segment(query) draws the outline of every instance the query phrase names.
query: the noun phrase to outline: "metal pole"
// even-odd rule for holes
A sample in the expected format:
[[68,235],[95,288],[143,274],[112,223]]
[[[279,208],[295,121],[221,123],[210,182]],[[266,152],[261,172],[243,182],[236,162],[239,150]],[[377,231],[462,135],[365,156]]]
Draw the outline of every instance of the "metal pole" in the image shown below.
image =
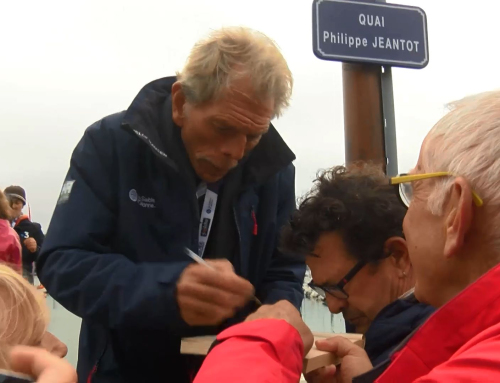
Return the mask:
[[[380,164],[389,176],[398,175],[398,164],[392,74],[391,67],[387,66],[383,68],[376,65],[343,63],[344,122],[345,140],[345,151],[346,165],[358,161],[369,161]],[[385,3],[387,0],[370,0],[379,3]]]
[[[387,164],[386,167],[386,174],[389,176],[396,176],[398,173],[398,160],[397,151],[396,128],[395,119],[394,100],[392,76],[392,68],[389,66],[384,66],[381,75],[381,82],[383,111],[385,130],[385,151]],[[379,3],[386,3],[386,0],[375,0]]]
[[382,98],[383,108],[383,113],[385,121],[385,151],[387,159],[387,163],[386,172],[388,176],[396,176],[398,173],[398,162],[397,149],[396,130],[393,89],[392,74],[392,70],[390,66],[383,67],[383,71],[381,75]]
[[346,165],[358,161],[369,161],[381,165],[385,172],[386,160],[384,138],[384,126],[381,91],[381,67],[377,65],[342,63],[343,75],[344,120],[345,142],[345,151]]

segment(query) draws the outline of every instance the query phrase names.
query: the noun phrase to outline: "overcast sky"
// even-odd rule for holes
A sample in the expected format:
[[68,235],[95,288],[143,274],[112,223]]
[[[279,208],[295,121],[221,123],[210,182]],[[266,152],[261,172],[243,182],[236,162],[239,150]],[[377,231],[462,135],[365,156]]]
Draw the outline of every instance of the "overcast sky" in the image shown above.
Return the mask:
[[[87,127],[106,115],[126,109],[141,87],[151,80],[172,74],[182,66],[193,44],[211,29],[232,25],[244,25],[260,30],[275,40],[281,47],[295,78],[292,106],[275,125],[297,156],[297,195],[307,191],[318,169],[344,163],[341,63],[320,61],[312,53],[311,1],[269,0],[238,1],[230,0],[163,0],[95,0],[28,0],[3,2],[0,14],[0,187],[18,183],[27,189],[34,219],[47,227],[69,164],[71,152]],[[423,7],[428,17],[430,64],[423,70],[393,69],[399,161],[400,171],[406,171],[414,165],[422,139],[430,128],[445,113],[444,104],[466,95],[500,87],[498,36],[500,6],[496,0],[479,0],[472,2],[444,0],[399,1],[399,3]]]

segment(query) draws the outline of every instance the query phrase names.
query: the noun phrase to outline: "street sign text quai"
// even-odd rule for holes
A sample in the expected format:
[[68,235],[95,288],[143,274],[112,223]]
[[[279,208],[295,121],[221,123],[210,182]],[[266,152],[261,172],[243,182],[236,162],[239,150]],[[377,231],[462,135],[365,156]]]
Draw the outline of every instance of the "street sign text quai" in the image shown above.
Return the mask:
[[346,0],[313,0],[313,52],[319,59],[349,62],[361,62],[413,68],[423,68],[428,64],[429,56],[426,14],[421,8],[403,5]]

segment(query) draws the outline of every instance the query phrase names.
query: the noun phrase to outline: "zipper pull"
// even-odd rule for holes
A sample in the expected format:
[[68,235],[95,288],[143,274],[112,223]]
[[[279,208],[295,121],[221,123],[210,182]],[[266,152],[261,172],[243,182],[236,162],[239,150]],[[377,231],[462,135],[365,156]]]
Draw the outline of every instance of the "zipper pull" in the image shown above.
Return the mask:
[[254,225],[253,226],[253,234],[255,237],[258,233],[258,226],[255,212],[253,206],[252,209],[251,214],[253,221]]

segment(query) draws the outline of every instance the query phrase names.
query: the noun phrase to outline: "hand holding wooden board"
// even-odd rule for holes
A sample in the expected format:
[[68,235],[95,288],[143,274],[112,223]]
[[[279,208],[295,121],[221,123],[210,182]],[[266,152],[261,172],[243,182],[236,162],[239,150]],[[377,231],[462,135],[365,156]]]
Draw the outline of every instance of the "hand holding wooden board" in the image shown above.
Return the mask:
[[[333,364],[337,365],[340,363],[340,359],[333,354],[323,351],[318,350],[314,344],[313,347],[305,357],[303,364],[303,372],[304,374],[319,368]],[[215,336],[199,336],[201,337],[183,338],[181,342],[181,354],[200,355],[206,355],[210,347],[215,340]],[[318,332],[312,332],[316,341],[321,339],[330,338],[334,336],[341,336],[350,340],[355,344],[361,347],[364,347],[364,341],[361,334],[320,333]]]

